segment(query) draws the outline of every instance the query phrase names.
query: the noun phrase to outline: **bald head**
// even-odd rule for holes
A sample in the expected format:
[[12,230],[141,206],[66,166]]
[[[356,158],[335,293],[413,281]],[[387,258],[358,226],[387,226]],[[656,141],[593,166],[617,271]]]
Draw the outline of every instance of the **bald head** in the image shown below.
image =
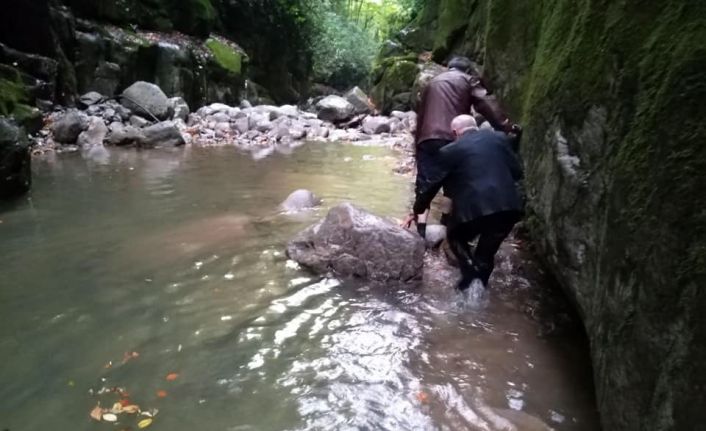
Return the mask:
[[477,124],[473,116],[469,115],[459,115],[452,120],[451,125],[452,130],[456,137],[460,136],[464,133],[471,130],[478,130]]

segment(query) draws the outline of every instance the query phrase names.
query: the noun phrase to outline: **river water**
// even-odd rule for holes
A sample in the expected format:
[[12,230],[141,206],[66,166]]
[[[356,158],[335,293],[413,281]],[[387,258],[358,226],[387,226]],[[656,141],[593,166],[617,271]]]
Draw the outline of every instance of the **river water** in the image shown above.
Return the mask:
[[[144,416],[117,414],[118,423],[96,422],[88,415],[97,404],[109,408],[120,400],[156,414],[149,430],[187,430],[598,430],[585,337],[570,323],[541,316],[545,287],[520,273],[533,265],[517,257],[521,240],[510,241],[505,247],[511,256],[500,264],[498,287],[483,310],[460,309],[443,282],[428,281],[424,287],[385,291],[350,282],[312,276],[287,260],[282,251],[289,237],[323,215],[327,207],[347,199],[381,215],[402,216],[408,206],[410,178],[392,175],[396,157],[386,148],[312,143],[289,155],[277,154],[258,162],[229,148],[189,148],[178,151],[115,151],[98,163],[83,160],[79,155],[46,155],[34,160],[34,185],[29,199],[0,206],[0,430],[136,430]],[[310,188],[324,199],[323,209],[295,216],[277,214],[277,204],[296,188]],[[431,278],[448,279],[448,270],[439,269]]]

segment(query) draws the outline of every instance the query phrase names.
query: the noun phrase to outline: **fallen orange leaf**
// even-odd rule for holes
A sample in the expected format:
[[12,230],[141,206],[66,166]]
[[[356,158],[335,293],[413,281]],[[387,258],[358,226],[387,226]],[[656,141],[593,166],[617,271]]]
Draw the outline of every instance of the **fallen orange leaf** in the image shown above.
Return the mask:
[[422,403],[427,403],[428,401],[428,397],[427,393],[421,391],[417,393],[417,399]]
[[100,404],[97,404],[90,413],[90,417],[95,420],[97,421],[101,421],[102,420],[103,410],[100,406]]
[[125,352],[124,355],[122,363],[124,364],[131,360],[131,359],[135,359],[139,357],[139,353],[135,351],[131,351],[133,352]]
[[167,375],[166,378],[167,381],[173,381],[177,379],[179,375],[178,373],[171,373]]
[[159,398],[163,398],[167,396],[167,392],[163,390],[158,390],[157,393],[156,393]]
[[135,405],[126,405],[128,406],[124,406],[122,411],[129,414],[135,414],[139,412],[140,410],[139,406]]

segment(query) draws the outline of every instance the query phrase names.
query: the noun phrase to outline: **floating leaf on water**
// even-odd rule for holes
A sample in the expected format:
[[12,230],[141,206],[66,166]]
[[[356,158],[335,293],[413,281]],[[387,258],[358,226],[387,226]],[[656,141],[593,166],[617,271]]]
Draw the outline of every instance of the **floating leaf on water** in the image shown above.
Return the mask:
[[124,364],[133,359],[135,359],[139,357],[139,353],[135,351],[131,351],[133,352],[125,352],[124,355],[122,363]]
[[115,422],[117,421],[117,417],[115,414],[111,413],[106,413],[102,415],[102,420],[106,421],[107,422]]
[[158,414],[159,410],[155,408],[154,408],[147,411],[144,411],[140,412],[140,415],[148,417],[154,417]]
[[163,398],[167,396],[167,392],[164,390],[158,390],[156,394],[159,398]]
[[166,376],[166,380],[169,381],[173,381],[177,379],[179,375],[178,373],[170,373]]
[[122,412],[130,414],[135,414],[140,412],[140,410],[139,406],[135,405],[126,405],[128,406],[123,406]]
[[75,382],[73,380],[69,380],[67,383],[67,384],[69,387],[73,387],[75,386]]
[[111,413],[118,414],[122,413],[123,409],[123,404],[122,406],[121,402],[116,402],[112,407],[110,410]]
[[138,422],[138,428],[142,429],[147,427],[151,425],[153,421],[153,419],[151,418],[147,418]]
[[100,422],[103,414],[103,410],[100,406],[100,404],[99,404],[94,407],[90,413],[90,417],[95,420]]

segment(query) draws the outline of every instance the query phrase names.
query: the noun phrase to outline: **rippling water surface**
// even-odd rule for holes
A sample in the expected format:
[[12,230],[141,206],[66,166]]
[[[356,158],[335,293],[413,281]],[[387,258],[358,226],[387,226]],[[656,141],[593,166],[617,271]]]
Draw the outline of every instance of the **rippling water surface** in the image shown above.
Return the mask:
[[[0,207],[0,430],[137,430],[137,417],[121,413],[118,424],[92,422],[88,414],[97,403],[109,408],[122,397],[144,409],[159,409],[149,429],[160,430],[589,430],[597,430],[586,350],[580,335],[540,336],[540,325],[527,312],[524,296],[512,292],[542,289],[511,278],[500,295],[492,292],[483,310],[459,310],[448,290],[439,286],[387,291],[310,275],[285,259],[282,248],[291,235],[323,215],[326,207],[347,199],[383,215],[404,215],[410,191],[409,179],[390,174],[395,160],[386,149],[321,144],[307,146],[290,155],[278,155],[256,162],[230,149],[188,149],[177,152],[113,151],[107,164],[92,164],[73,154],[35,160],[34,188],[29,199]],[[323,209],[296,216],[277,215],[276,205],[296,188],[309,188],[325,199]]]

